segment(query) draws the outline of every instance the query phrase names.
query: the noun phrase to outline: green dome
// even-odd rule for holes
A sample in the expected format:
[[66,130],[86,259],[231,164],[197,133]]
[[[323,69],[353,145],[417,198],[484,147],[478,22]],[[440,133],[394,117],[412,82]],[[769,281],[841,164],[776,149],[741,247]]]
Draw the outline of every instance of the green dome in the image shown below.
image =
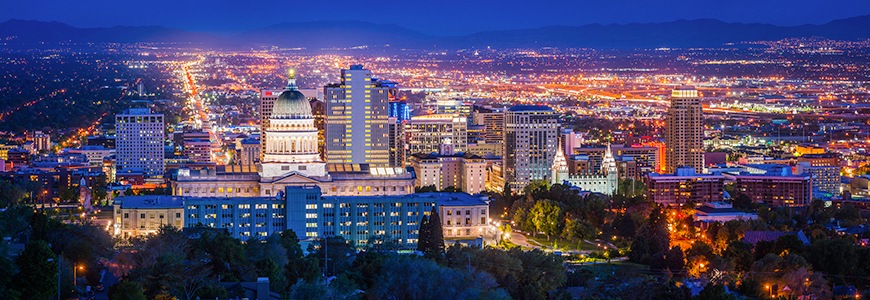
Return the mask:
[[310,104],[307,98],[297,89],[295,82],[295,77],[291,76],[288,81],[288,85],[285,89],[285,91],[280,94],[274,104],[270,118],[271,119],[306,119],[313,118]]

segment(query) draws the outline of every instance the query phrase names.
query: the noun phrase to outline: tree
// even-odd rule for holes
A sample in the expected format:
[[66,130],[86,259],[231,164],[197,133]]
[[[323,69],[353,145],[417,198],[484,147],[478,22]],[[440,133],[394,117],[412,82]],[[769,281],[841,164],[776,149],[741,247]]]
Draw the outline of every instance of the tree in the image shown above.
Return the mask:
[[8,182],[4,180],[0,180],[0,207],[12,207],[18,204],[23,200],[25,195],[25,191],[19,187]]
[[728,244],[727,248],[722,252],[722,256],[728,258],[733,259],[736,270],[741,271],[745,271],[749,270],[751,266],[754,261],[752,252],[753,248],[751,244],[742,241],[736,240]]
[[423,252],[423,253],[427,252],[430,247],[429,243],[431,239],[431,233],[430,229],[429,220],[425,213],[421,220],[419,225],[418,236],[417,250]]
[[598,229],[592,225],[589,221],[585,220],[575,219],[568,219],[563,230],[562,236],[564,237],[578,242],[584,239],[593,239],[598,236]]
[[110,287],[108,293],[108,298],[111,300],[146,300],[142,287],[139,283],[134,281],[124,280]]
[[773,253],[778,255],[782,255],[785,251],[785,254],[802,254],[805,248],[803,242],[799,239],[797,235],[793,234],[786,234],[788,235],[783,235],[778,238],[775,243]]
[[557,235],[559,232],[559,227],[561,224],[561,218],[563,213],[562,209],[557,202],[550,200],[541,200],[536,203],[531,212],[531,217],[536,229],[536,234],[539,232],[544,232],[547,236],[549,242],[551,235]]
[[439,257],[444,254],[444,247],[445,249],[443,234],[443,230],[440,217],[434,205],[430,214],[429,223],[429,238],[428,245],[430,253]]
[[458,269],[443,267],[430,260],[406,256],[394,256],[387,259],[383,265],[384,270],[379,275],[374,286],[366,294],[368,299],[486,299],[510,299],[506,292],[500,288],[493,277],[487,273],[469,268]]
[[629,214],[621,212],[617,214],[612,223],[616,233],[616,235],[627,238],[630,238],[635,236],[637,230],[636,225],[634,221]]
[[319,239],[314,243],[310,244],[308,248],[309,256],[313,256],[318,258],[320,264],[321,270],[325,270],[326,277],[339,275],[343,273],[351,267],[352,254],[356,249],[341,236],[330,236],[328,237]]
[[673,273],[680,272],[684,269],[685,265],[685,259],[684,254],[680,247],[676,246],[667,251],[666,257],[668,269]]
[[288,229],[281,232],[279,241],[285,250],[287,255],[287,263],[284,268],[285,275],[288,286],[292,286],[301,280],[311,281],[322,275],[318,267],[319,261],[316,257],[305,257],[297,236],[293,230]]
[[723,285],[719,285],[712,283],[708,283],[702,291],[691,299],[696,300],[732,300],[737,298],[733,295],[728,293]]
[[57,286],[58,263],[56,255],[51,250],[46,242],[41,240],[35,240],[28,243],[25,247],[24,251],[17,257],[15,262],[17,267],[20,271],[13,279],[13,288],[18,291],[23,299],[47,299],[55,295],[58,291]]

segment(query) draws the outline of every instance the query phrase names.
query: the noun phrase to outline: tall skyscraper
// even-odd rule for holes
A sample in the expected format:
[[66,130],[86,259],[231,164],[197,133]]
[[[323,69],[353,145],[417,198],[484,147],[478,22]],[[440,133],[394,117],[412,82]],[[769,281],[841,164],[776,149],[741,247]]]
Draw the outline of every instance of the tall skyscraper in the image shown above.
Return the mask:
[[674,173],[680,167],[693,167],[696,173],[703,173],[703,114],[697,90],[693,87],[683,86],[672,91],[671,102],[667,113],[665,134],[666,140],[666,173]]
[[142,171],[146,177],[162,180],[165,166],[164,161],[164,115],[151,112],[149,108],[131,108],[126,110],[121,114],[116,115],[116,162],[118,171]]
[[518,105],[511,108],[505,113],[504,124],[504,143],[505,147],[504,158],[504,179],[515,190],[520,190],[534,180],[545,180],[549,178],[551,169],[559,143],[558,139],[559,133],[559,116],[549,106]]
[[325,137],[326,159],[328,163],[340,163],[369,164],[376,167],[385,167],[389,165],[389,130],[388,117],[389,85],[381,85],[377,80],[372,78],[371,71],[364,69],[362,65],[354,65],[347,69],[342,69],[341,74],[341,83],[327,85],[324,89],[324,98],[326,118]]

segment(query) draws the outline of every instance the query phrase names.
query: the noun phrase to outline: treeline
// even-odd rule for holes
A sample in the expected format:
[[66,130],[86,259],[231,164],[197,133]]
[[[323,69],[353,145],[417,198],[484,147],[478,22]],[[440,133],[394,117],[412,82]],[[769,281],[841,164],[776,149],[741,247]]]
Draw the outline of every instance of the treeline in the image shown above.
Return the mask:
[[391,238],[383,236],[372,237],[361,251],[340,237],[329,237],[315,241],[304,251],[294,231],[288,230],[261,240],[254,239],[243,243],[220,230],[201,226],[187,229],[183,232],[167,225],[154,235],[140,239],[132,239],[129,247],[115,258],[120,267],[117,276],[124,279],[110,289],[110,299],[168,299],[175,297],[181,299],[244,298],[244,290],[226,289],[220,282],[254,281],[258,277],[269,277],[271,290],[288,299],[452,299],[547,299],[548,292],[562,287],[565,282],[565,270],[561,258],[538,251],[485,249],[481,250],[454,245],[439,254],[436,246],[427,248],[425,257],[414,254],[400,255],[396,250],[400,248]]
[[[19,206],[0,212],[0,236],[25,243],[24,249],[13,261],[5,255],[0,255],[0,298],[5,299],[39,300],[56,298],[60,281],[60,298],[67,299],[73,297],[84,291],[86,286],[96,286],[100,279],[100,273],[104,268],[101,262],[110,258],[113,244],[111,237],[102,227],[90,223],[78,224],[65,224],[42,213],[35,213],[31,207]],[[8,253],[8,245],[4,240],[0,242],[2,253]],[[73,274],[79,277],[76,281],[79,286],[74,286]]]

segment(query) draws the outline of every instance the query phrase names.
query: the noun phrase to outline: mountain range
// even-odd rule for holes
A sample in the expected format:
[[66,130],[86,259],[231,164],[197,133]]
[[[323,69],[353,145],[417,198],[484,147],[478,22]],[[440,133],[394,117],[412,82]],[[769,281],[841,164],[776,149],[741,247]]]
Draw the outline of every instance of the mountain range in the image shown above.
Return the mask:
[[579,26],[551,26],[529,29],[489,31],[463,36],[442,37],[432,36],[393,24],[376,24],[359,21],[286,22],[259,29],[245,31],[230,37],[224,37],[202,32],[194,32],[159,26],[118,26],[107,28],[77,28],[64,23],[20,20],[12,19],[0,24],[0,41],[11,44],[54,43],[63,42],[86,43],[121,43],[150,42],[194,44],[226,48],[269,46],[315,50],[330,48],[343,49],[362,46],[373,48],[385,47],[415,49],[508,48],[530,48],[553,47],[578,48],[655,48],[718,47],[729,43],[815,36],[840,40],[870,39],[870,15],[836,20],[820,25],[780,26],[768,24],[729,23],[712,19],[682,20],[661,23],[601,24],[591,24]]

